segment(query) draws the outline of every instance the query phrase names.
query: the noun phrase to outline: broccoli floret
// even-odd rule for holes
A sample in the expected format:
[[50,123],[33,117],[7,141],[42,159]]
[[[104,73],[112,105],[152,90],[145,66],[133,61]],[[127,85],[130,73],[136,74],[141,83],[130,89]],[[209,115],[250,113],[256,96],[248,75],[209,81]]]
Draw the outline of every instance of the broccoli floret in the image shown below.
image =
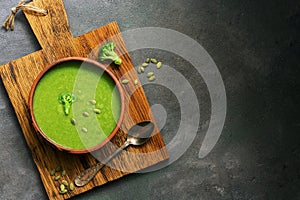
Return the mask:
[[64,111],[65,115],[69,115],[72,103],[76,100],[75,99],[74,95],[73,95],[69,93],[63,93],[59,95],[58,99],[59,101],[63,106]]
[[100,51],[99,52],[99,60],[101,61],[108,60],[112,60],[116,65],[120,65],[122,62],[121,58],[114,52],[115,45],[116,46],[114,42],[109,42],[107,43],[101,47]]

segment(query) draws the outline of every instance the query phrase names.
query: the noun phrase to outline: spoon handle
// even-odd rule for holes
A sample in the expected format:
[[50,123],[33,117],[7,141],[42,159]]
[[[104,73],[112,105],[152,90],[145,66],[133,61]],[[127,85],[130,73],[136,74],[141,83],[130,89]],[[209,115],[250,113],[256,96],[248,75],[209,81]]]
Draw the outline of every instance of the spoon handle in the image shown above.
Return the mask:
[[81,172],[79,173],[81,174],[77,175],[74,181],[75,185],[78,186],[82,186],[86,185],[89,181],[93,179],[94,177],[101,169],[103,167],[112,159],[121,152],[127,147],[128,147],[130,143],[127,140],[121,147],[116,150],[113,154],[108,157],[102,162],[100,162],[88,168]]

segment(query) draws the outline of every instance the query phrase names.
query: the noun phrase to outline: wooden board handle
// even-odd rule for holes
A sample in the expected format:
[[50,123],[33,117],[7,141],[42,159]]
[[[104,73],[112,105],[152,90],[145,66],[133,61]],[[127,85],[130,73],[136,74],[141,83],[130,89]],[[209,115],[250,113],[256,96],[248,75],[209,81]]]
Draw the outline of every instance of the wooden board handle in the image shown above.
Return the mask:
[[62,0],[35,0],[29,4],[47,10],[48,14],[45,16],[39,16],[25,12],[25,15],[35,35],[41,46],[46,52],[55,54],[55,51],[53,49],[61,48],[70,46],[71,48],[74,46],[72,42],[72,36],[64,7]]

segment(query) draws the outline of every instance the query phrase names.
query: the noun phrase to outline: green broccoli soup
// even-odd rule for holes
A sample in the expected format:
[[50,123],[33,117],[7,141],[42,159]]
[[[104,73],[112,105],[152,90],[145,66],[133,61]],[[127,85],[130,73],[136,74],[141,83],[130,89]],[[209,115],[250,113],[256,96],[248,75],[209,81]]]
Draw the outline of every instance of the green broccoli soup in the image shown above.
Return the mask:
[[35,121],[43,133],[54,143],[67,148],[78,150],[91,148],[97,145],[107,138],[115,128],[119,119],[121,107],[120,93],[113,79],[102,69],[94,65],[80,61],[67,61],[59,64],[53,67],[45,73],[38,83],[35,90],[33,98],[33,109]]

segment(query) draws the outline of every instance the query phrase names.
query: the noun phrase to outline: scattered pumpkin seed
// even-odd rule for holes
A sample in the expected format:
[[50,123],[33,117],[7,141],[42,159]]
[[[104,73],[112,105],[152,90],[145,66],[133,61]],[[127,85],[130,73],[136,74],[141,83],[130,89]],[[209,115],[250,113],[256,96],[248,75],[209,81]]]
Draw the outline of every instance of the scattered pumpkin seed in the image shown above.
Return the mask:
[[138,83],[138,79],[135,79],[134,82],[135,85],[139,84]]
[[150,62],[150,58],[146,58],[145,62],[148,63]]
[[101,112],[101,110],[95,108],[94,110],[93,108],[94,113],[96,114],[100,114]]
[[87,133],[88,131],[88,129],[84,127],[82,128],[82,132]]
[[143,73],[145,70],[143,66],[141,66],[141,72]]
[[[51,176],[55,175],[55,173],[60,171],[62,170],[61,175],[58,175],[53,178],[54,181],[57,181],[56,185],[58,186],[59,184],[59,192],[60,194],[64,194],[68,192],[68,188],[65,188],[69,186],[69,183],[64,179],[60,182],[61,177],[66,175],[66,171],[61,169],[61,166],[59,166],[57,167],[50,172]],[[73,184],[73,188],[74,190],[74,186]]]
[[149,78],[155,74],[152,72],[148,72],[147,74],[147,78]]
[[157,69],[160,69],[162,65],[162,62],[158,62],[157,65]]
[[58,172],[61,170],[61,166],[57,166],[59,167],[56,167],[55,171]]
[[83,112],[83,116],[88,117],[89,117],[89,113],[87,112]]
[[75,187],[73,183],[70,183],[69,188],[71,191],[74,190]]
[[130,80],[124,79],[122,81],[123,84],[127,84],[129,81]]
[[158,59],[152,58],[151,57],[151,61],[153,64],[157,64],[158,61],[156,60]]
[[97,101],[93,99],[93,100],[88,101],[91,103],[89,104],[96,105],[97,102],[95,102]]
[[148,65],[148,63],[142,63],[142,67],[147,67]]
[[137,69],[137,71],[140,75],[142,73],[141,68],[141,67],[140,65]]
[[51,176],[55,175],[56,171],[56,169],[52,169],[54,170],[51,170],[50,174]]
[[67,181],[66,180],[62,180],[62,184],[65,186],[68,186],[69,185]]
[[64,189],[65,190],[60,190],[59,192],[60,194],[64,194],[68,192],[68,190]]
[[61,178],[60,177],[59,175],[55,177],[54,180],[57,181]]
[[154,81],[155,80],[155,76],[154,75],[148,78],[149,81]]
[[72,117],[71,122],[74,126],[75,125],[77,124],[76,120],[73,118]]
[[61,191],[65,190],[65,185],[63,184],[60,185],[60,189]]

